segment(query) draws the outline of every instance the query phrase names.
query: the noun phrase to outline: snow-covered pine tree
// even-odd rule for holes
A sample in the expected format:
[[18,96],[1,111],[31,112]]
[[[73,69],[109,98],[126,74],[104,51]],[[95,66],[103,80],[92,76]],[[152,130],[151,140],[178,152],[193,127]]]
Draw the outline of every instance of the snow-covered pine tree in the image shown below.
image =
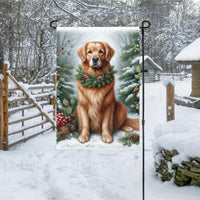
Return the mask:
[[139,53],[140,50],[139,45],[139,37],[138,33],[133,33],[131,36],[132,43],[128,45],[127,45],[123,48],[124,52],[121,56],[121,60],[123,61],[124,65],[121,70],[119,79],[122,82],[119,88],[119,95],[120,101],[124,103],[127,107],[130,113],[139,113],[139,96],[140,76]]

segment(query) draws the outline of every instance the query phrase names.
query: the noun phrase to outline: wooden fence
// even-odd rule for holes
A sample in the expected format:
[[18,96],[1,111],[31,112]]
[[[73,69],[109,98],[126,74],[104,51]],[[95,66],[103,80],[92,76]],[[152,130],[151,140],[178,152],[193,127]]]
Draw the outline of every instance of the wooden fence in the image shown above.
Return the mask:
[[182,81],[185,77],[185,75],[181,73],[160,73],[158,74],[159,80],[164,79],[169,79],[170,78],[174,80],[181,80]]
[[4,65],[4,76],[3,80],[0,80],[0,150],[8,150],[10,147],[34,137],[51,129],[55,130],[56,108],[56,75],[53,76],[53,84],[46,84],[30,85],[22,83],[17,82],[13,76],[9,73],[7,65]]

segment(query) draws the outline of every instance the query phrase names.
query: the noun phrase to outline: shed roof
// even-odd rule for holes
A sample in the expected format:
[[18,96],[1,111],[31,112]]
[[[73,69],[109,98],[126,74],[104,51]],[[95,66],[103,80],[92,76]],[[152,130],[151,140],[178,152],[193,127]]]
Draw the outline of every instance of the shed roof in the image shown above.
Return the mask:
[[200,38],[197,39],[193,42],[184,48],[175,58],[176,61],[184,64],[195,63],[200,62]]
[[[144,62],[147,61],[148,61],[155,67],[162,71],[164,69],[158,65],[158,64],[154,62],[152,58],[151,58],[147,55],[145,55],[144,58]],[[142,64],[142,57],[140,57],[140,64]]]

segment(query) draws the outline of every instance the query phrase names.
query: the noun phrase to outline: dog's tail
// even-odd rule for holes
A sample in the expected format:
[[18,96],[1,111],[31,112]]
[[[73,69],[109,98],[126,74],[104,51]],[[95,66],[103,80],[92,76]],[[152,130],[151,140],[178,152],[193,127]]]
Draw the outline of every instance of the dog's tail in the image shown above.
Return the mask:
[[139,131],[140,121],[139,119],[133,119],[127,118],[123,125],[122,125],[121,129],[125,131],[130,132],[134,130],[135,130]]

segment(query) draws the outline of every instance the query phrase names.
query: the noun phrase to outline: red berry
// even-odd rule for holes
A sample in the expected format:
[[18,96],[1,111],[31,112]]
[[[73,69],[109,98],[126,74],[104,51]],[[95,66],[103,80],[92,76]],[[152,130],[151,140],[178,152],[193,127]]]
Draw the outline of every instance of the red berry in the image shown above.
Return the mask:
[[108,77],[106,77],[104,78],[108,80]]
[[58,70],[57,72],[56,70],[56,74],[59,74]]
[[67,41],[70,42],[70,40]]
[[112,75],[112,72],[110,72],[109,75]]
[[60,75],[64,74],[62,73],[61,71]]
[[61,50],[64,50],[64,47],[61,47]]
[[61,51],[61,54],[64,55],[65,55],[64,52]]
[[69,117],[68,120],[69,122],[72,121],[71,117]]

